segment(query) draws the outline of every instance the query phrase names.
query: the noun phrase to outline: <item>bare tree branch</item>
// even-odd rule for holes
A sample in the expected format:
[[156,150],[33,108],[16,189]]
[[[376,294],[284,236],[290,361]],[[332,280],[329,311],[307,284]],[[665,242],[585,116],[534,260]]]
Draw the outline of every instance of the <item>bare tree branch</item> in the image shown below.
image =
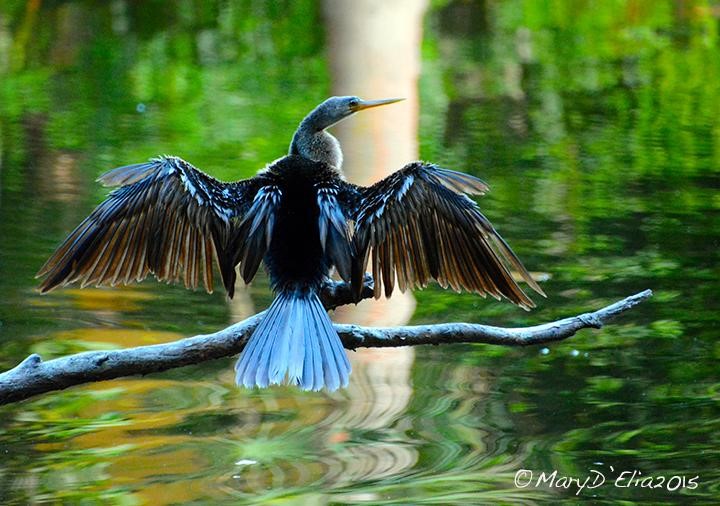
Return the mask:
[[[241,351],[264,313],[260,313],[213,334],[195,336],[168,343],[119,350],[86,352],[47,361],[33,353],[13,369],[0,374],[0,405],[27,399],[36,395],[76,385],[134,375],[143,375],[233,355]],[[584,328],[601,328],[606,321],[647,299],[653,294],[650,290],[645,290],[599,310],[536,326],[523,328],[502,328],[476,324],[454,323],[386,328],[374,328],[351,325],[335,325],[345,347],[353,350],[359,347],[390,347],[448,343],[482,343],[510,346],[521,346],[546,343],[566,339]],[[346,283],[327,283],[323,290],[322,301],[330,309],[352,302],[350,290]],[[372,296],[372,279],[366,279],[363,297]]]
[[430,344],[478,343],[508,346],[523,346],[543,344],[563,340],[573,335],[578,331],[585,328],[602,328],[607,321],[633,307],[652,296],[652,291],[648,289],[593,312],[579,315],[535,326],[519,328],[508,328],[466,323],[452,323],[394,327],[363,327],[352,325],[335,325],[346,348],[353,349],[357,347],[387,347],[410,346]]

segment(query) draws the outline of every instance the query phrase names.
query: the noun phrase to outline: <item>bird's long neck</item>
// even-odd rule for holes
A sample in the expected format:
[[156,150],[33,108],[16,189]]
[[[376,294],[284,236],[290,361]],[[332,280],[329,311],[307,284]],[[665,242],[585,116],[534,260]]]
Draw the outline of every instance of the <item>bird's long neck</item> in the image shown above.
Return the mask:
[[323,129],[317,127],[317,123],[311,114],[303,120],[294,135],[290,147],[289,153],[292,155],[298,155],[314,161],[325,163],[341,171],[343,157],[339,141],[334,137]]

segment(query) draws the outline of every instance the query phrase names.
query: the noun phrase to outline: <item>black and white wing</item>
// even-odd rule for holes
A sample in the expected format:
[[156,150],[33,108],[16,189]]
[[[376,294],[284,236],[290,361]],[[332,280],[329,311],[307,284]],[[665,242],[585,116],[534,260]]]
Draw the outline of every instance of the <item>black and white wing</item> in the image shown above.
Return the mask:
[[320,184],[317,188],[318,218],[319,236],[322,249],[327,256],[331,264],[335,266],[340,277],[347,282],[351,281],[352,266],[355,254],[352,236],[352,232],[347,214],[347,207],[343,201],[343,189],[334,183],[329,184]]
[[142,280],[150,274],[168,282],[183,282],[186,287],[196,288],[201,281],[208,292],[213,290],[213,256],[217,259],[225,288],[231,298],[234,290],[235,266],[241,261],[247,262],[243,274],[246,279],[253,277],[265,251],[273,221],[273,204],[279,197],[261,176],[232,183],[223,183],[203,173],[184,160],[176,157],[161,157],[145,163],[116,168],[97,179],[106,186],[119,186],[70,234],[39,271],[38,276],[46,276],[39,288],[42,293],[73,282],[85,285],[113,285]]
[[487,185],[473,176],[420,162],[414,162],[370,187],[359,189],[361,195],[360,204],[355,215],[355,243],[359,260],[353,271],[353,286],[358,291],[362,286],[362,277],[369,258],[375,283],[375,296],[379,298],[383,285],[386,296],[391,294],[396,282],[401,291],[414,287],[424,287],[433,278],[443,287],[450,286],[457,291],[465,290],[497,298],[504,297],[526,309],[533,308],[534,304],[513,279],[510,269],[514,269],[535,291],[544,296],[543,292],[507,244],[467,194],[481,195],[488,191]]

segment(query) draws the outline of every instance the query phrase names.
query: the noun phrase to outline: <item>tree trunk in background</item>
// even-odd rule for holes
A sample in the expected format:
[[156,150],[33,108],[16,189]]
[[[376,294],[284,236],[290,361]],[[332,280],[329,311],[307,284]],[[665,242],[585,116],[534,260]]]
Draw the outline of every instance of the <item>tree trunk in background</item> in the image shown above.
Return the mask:
[[[340,124],[333,130],[341,142],[345,159],[343,168],[349,181],[365,185],[378,181],[418,157],[418,95],[417,86],[420,70],[420,51],[423,17],[427,4],[426,0],[401,0],[390,2],[379,0],[329,0],[324,3],[328,40],[327,44],[332,83],[332,92],[336,95],[356,95],[366,99],[405,97],[404,102],[368,111]],[[350,321],[370,325],[402,325],[408,321],[414,309],[414,298],[409,294],[398,294],[389,301],[368,301],[355,308],[343,309],[337,316],[337,321]]]

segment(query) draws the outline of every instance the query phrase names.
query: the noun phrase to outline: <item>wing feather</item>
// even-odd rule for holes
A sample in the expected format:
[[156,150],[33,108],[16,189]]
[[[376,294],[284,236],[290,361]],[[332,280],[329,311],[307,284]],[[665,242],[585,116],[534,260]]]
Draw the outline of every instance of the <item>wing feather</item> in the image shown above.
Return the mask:
[[[101,176],[98,180],[106,186],[118,186],[63,242],[38,272],[38,276],[45,276],[39,288],[42,293],[73,282],[80,282],[81,286],[94,285],[110,285],[139,281],[151,274],[166,282],[182,282],[186,287],[196,288],[201,282],[209,293],[213,288],[212,264],[214,257],[221,266],[223,284],[231,297],[238,254],[231,248],[243,241],[237,237],[257,192],[266,183],[262,175],[232,183],[221,182],[203,173],[184,160],[176,157],[161,157],[145,163],[120,167]],[[257,227],[272,228],[266,221],[256,219],[252,221]],[[266,210],[265,218],[272,218],[270,211]]]
[[242,276],[247,284],[254,276],[271,242],[276,213],[279,207],[282,196],[282,192],[278,186],[270,184],[261,188],[256,194],[249,210],[240,225],[237,242],[237,254],[241,260],[242,268]]
[[319,236],[322,249],[327,255],[331,263],[335,266],[340,277],[349,282],[352,275],[352,267],[355,254],[351,236],[352,234],[349,222],[342,205],[338,198],[340,190],[334,183],[321,185],[317,188],[318,218]]
[[450,287],[457,291],[465,290],[498,298],[504,297],[526,309],[533,308],[534,304],[513,279],[510,269],[517,271],[533,290],[544,296],[543,292],[504,240],[480,211],[476,203],[466,195],[471,194],[482,195],[488,191],[487,185],[476,177],[421,162],[414,162],[372,186],[359,189],[362,198],[354,216],[355,224],[354,244],[357,251],[357,263],[353,268],[353,284],[357,295],[362,286],[362,276],[369,257],[375,282],[375,296],[390,296],[396,285],[402,291],[411,287],[425,287],[431,278],[444,287]]

